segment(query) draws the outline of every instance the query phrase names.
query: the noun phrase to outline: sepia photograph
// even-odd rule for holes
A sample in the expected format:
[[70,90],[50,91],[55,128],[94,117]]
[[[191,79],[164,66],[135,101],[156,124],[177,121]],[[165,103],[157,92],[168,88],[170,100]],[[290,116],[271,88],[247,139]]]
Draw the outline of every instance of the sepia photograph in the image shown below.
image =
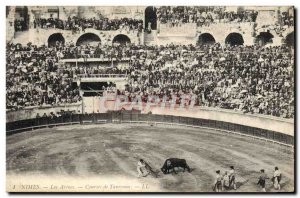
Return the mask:
[[6,63],[6,100],[6,155],[6,191],[10,193],[16,192],[121,193],[212,193],[216,194],[237,193],[296,193],[295,129],[295,77],[295,6],[207,6],[200,5],[98,6],[60,6],[6,5],[6,43],[5,49]]

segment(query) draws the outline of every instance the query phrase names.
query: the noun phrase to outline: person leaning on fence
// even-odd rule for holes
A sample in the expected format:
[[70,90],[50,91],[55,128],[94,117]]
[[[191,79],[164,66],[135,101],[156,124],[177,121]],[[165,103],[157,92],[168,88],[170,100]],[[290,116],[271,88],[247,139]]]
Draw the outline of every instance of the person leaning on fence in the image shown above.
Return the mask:
[[272,179],[274,187],[274,188],[279,190],[281,189],[280,185],[281,177],[282,176],[280,171],[279,171],[278,167],[275,167],[275,169],[274,174]]
[[217,170],[216,173],[217,173],[214,186],[213,191],[218,192],[222,191],[222,177],[220,173],[220,170]]
[[260,172],[261,173],[259,177],[259,179],[257,185],[260,185],[262,187],[262,191],[265,192],[266,192],[265,186],[266,180],[267,179],[269,179],[267,175],[265,173],[264,169],[261,169]]

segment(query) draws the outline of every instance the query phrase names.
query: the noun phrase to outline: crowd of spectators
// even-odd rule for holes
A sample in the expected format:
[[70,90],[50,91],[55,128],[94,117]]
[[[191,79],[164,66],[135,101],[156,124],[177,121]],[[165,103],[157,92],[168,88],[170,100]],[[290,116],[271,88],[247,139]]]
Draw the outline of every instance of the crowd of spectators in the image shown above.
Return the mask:
[[[196,105],[218,108],[232,109],[248,113],[256,113],[287,118],[292,118],[294,114],[294,57],[288,47],[282,46],[271,47],[251,46],[223,46],[219,44],[198,46],[188,45],[147,46],[143,45],[93,46],[86,45],[77,47],[73,45],[57,43],[56,47],[36,46],[32,45],[24,46],[7,44],[7,108],[17,108],[35,105],[69,103],[81,101],[77,85],[71,81],[80,74],[126,74],[128,81],[125,90],[118,90],[118,94],[126,95],[132,100],[138,96],[146,100],[149,95],[156,95],[162,100],[167,95],[167,101],[171,101],[173,96],[178,96],[177,103],[181,102],[179,98],[184,95],[188,98],[187,103],[191,103],[191,98],[195,97]],[[59,60],[71,57],[76,53],[81,53],[82,49],[88,55],[93,51],[99,51],[97,55],[108,58],[116,62],[126,59],[129,63],[128,67],[120,68],[112,65],[108,68],[96,67],[72,67],[64,65],[59,65]]]
[[[46,119],[46,122],[53,121],[58,118],[60,118],[68,120],[72,119],[72,116],[77,113],[76,111],[72,111],[68,109],[67,111],[63,110],[61,110],[58,112],[50,112],[46,113],[46,112],[41,115],[38,112],[35,117],[38,118],[50,118],[50,120],[48,119]],[[81,112],[79,111],[78,111],[79,114]]]
[[102,45],[98,44],[98,46],[86,44],[88,45],[75,46],[74,43],[68,43],[65,45],[60,47],[58,53],[58,57],[66,59],[83,58],[93,58],[108,59],[110,60],[114,58],[119,59],[125,58],[131,56],[129,56],[131,52],[129,47],[125,46],[119,47],[108,45]]
[[97,30],[109,31],[123,29],[128,31],[135,30],[141,32],[143,28],[143,22],[144,21],[130,18],[113,19],[103,18],[104,17],[86,19],[74,16],[71,18],[70,16],[67,20],[63,20],[56,18],[50,18],[46,19],[42,18],[38,18],[34,20],[34,28],[54,28],[67,30],[71,30],[75,32],[79,31],[83,31],[87,28],[93,28]]
[[7,108],[17,110],[29,106],[56,105],[67,103],[75,103],[81,100],[78,87],[72,83],[73,79],[73,74],[68,69],[60,70],[58,66],[58,59],[55,48],[53,49],[44,46],[38,47],[29,43],[26,47],[19,44],[7,44],[6,49],[6,80],[6,103]]
[[[208,25],[212,23],[246,22],[255,22],[258,14],[258,11],[242,10],[236,12],[232,11],[226,11],[226,8],[221,6],[161,6],[157,8],[157,17],[161,24],[168,24],[171,26],[179,26],[185,23],[197,23],[198,26]],[[143,20],[139,20],[130,18],[110,19],[101,16],[88,19],[75,16],[69,18],[66,20],[62,20],[58,18],[38,18],[33,21],[34,28],[54,28],[67,30],[71,30],[74,32],[83,31],[87,28],[92,28],[105,31],[124,29],[128,31],[135,30],[141,32],[143,29]],[[294,17],[288,14],[288,12],[283,12],[280,16],[280,25],[287,26],[294,26]],[[24,20],[15,20],[15,31],[25,31],[28,27]]]
[[[228,11],[227,12],[224,6],[161,6],[157,8],[157,18],[161,24],[167,24],[172,27],[181,25],[185,23],[197,23],[198,26],[208,25],[212,23],[249,22],[255,22],[258,14],[257,11],[250,10]],[[90,19],[82,18],[76,16],[70,17],[66,20],[62,20],[58,18],[36,18],[33,22],[34,28],[54,28],[67,30],[71,30],[74,32],[83,31],[87,28],[93,28],[93,29],[106,31],[123,29],[127,31],[136,30],[140,32],[143,30],[143,20],[139,20],[130,18],[110,19],[104,17],[100,15],[97,19],[96,17]],[[281,12],[278,27],[275,28],[279,30],[283,26],[294,26],[294,16],[289,14],[288,12]],[[28,29],[28,24],[23,20],[14,20],[15,31],[23,31]]]
[[14,27],[16,32],[20,31],[24,31],[28,29],[27,25],[25,21],[20,19],[21,20],[15,20],[14,23]]
[[294,17],[293,15],[289,15],[289,13],[287,12],[282,12],[280,17],[281,23],[281,25],[286,26],[290,26],[288,27],[293,26],[294,26]]
[[[167,94],[169,101],[174,94],[178,98],[183,95],[189,97],[196,96],[196,104],[202,106],[215,107],[239,110],[239,111],[285,117],[290,119],[294,114],[294,83],[293,74],[294,58],[287,47],[273,47],[263,48],[256,46],[232,46],[222,47],[218,44],[211,46],[205,46],[200,49],[198,49],[193,46],[180,46],[172,45],[165,47],[155,49],[152,57],[138,58],[133,61],[130,70],[128,80],[128,85],[124,94],[128,95],[131,99],[139,95],[146,99],[148,95],[158,95],[162,99]],[[179,99],[176,103],[180,103]]]
[[197,23],[198,26],[207,25],[213,23],[217,23],[222,22],[220,23],[239,22],[255,22],[258,12],[256,11],[242,11],[236,12],[230,11],[226,11],[224,7],[220,7],[214,6],[210,7],[190,6],[163,6],[158,8],[157,13],[158,20],[163,24],[168,24],[171,26],[178,26],[185,23]]
[[[287,12],[281,12],[283,13],[279,14],[279,19],[275,24],[269,25],[264,25],[260,28],[262,28],[270,30],[274,30],[278,36],[283,37],[283,33],[285,32],[287,28],[295,26],[294,25],[294,16],[290,14]],[[257,31],[258,31],[257,27],[256,30]]]

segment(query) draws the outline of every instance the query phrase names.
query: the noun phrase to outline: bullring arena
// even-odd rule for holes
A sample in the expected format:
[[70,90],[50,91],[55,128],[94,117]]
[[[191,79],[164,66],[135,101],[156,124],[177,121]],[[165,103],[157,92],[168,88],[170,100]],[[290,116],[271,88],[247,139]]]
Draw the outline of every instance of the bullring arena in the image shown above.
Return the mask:
[[[292,192],[294,188],[294,154],[293,147],[266,139],[248,135],[235,130],[230,131],[175,123],[166,123],[155,121],[125,121],[129,114],[123,114],[123,122],[115,121],[110,123],[104,122],[105,117],[101,117],[98,124],[88,123],[86,117],[80,120],[82,125],[77,124],[62,126],[58,123],[47,128],[36,129],[10,135],[7,138],[7,170],[8,182],[12,178],[20,178],[34,175],[38,178],[76,178],[83,181],[83,188],[87,187],[84,179],[94,178],[93,185],[110,178],[114,178],[114,185],[118,185],[119,180],[122,187],[117,191],[141,191],[141,189],[129,189],[122,185],[122,178],[148,187],[142,192],[212,192],[215,170],[227,171],[233,164],[236,170],[237,189],[224,190],[224,192],[258,192],[262,191],[257,185],[260,169],[264,168],[271,178],[274,166],[279,166],[283,174],[282,187],[280,191],[273,189],[272,182],[268,181],[266,186],[267,192]],[[190,173],[179,169],[179,173],[172,173],[164,175],[160,170],[165,160],[174,157],[186,159],[191,169]],[[151,175],[137,179],[136,164],[141,157],[158,173],[157,179]],[[79,189],[79,190],[96,192],[117,190],[113,189]],[[62,189],[62,191],[70,191],[70,189]],[[130,114],[131,118],[138,115]],[[38,189],[42,191],[49,189]],[[163,120],[161,117],[156,120]]]
[[295,83],[294,6],[273,7],[263,6],[68,6],[6,6],[6,142],[7,192],[14,192],[230,192],[295,192],[295,157],[294,153],[295,137]]

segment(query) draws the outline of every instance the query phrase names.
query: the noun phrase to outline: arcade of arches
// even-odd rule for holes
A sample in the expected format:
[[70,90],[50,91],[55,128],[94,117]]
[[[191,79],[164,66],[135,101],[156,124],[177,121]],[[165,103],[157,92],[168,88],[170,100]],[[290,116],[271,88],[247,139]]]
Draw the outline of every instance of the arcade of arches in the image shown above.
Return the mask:
[[269,32],[260,32],[260,34],[256,37],[257,39],[258,44],[261,46],[263,46],[270,43],[273,43],[273,40],[271,40],[275,37]]
[[123,34],[118,34],[120,35],[116,35],[113,40],[112,42],[113,44],[117,43],[121,45],[125,45],[129,43],[131,43],[131,41],[129,37]]
[[[96,34],[92,33],[85,33],[79,37],[76,43],[76,46],[84,45],[88,44],[92,45],[96,45],[101,44],[101,39]],[[230,44],[231,46],[236,45],[242,45],[244,44],[244,40],[242,35],[238,33],[231,33],[226,37],[225,42],[225,44]],[[260,32],[260,33],[256,38],[256,42],[261,46],[263,46],[269,43],[273,43],[273,40],[271,40],[275,37],[269,32]],[[198,36],[197,45],[211,45],[215,43],[216,43],[216,41],[213,35],[209,33],[204,33]],[[52,47],[56,45],[57,42],[65,43],[65,39],[61,33],[54,33],[48,37],[48,47]],[[131,41],[129,37],[123,34],[119,34],[114,37],[112,43],[117,43],[121,45],[125,45],[126,44],[131,43]],[[287,46],[294,48],[294,32],[290,32],[286,37],[284,41]]]
[[295,43],[294,38],[294,31],[290,33],[286,36],[285,42],[287,46],[294,48],[294,41]]
[[96,34],[92,33],[86,33],[82,35],[78,38],[78,39],[76,43],[76,46],[85,45],[89,44],[90,45],[94,45],[96,46],[101,43],[101,39]]
[[198,38],[198,40],[197,44],[200,45],[212,45],[216,42],[215,39],[211,34],[207,33],[205,33],[201,34]]
[[52,47],[56,45],[57,42],[61,42],[63,45],[65,42],[65,40],[61,33],[55,33],[51,35],[50,35],[48,39],[48,47]]
[[225,42],[225,44],[230,44],[231,46],[238,45],[242,45],[244,44],[244,40],[242,35],[239,33],[231,33],[226,37]]

